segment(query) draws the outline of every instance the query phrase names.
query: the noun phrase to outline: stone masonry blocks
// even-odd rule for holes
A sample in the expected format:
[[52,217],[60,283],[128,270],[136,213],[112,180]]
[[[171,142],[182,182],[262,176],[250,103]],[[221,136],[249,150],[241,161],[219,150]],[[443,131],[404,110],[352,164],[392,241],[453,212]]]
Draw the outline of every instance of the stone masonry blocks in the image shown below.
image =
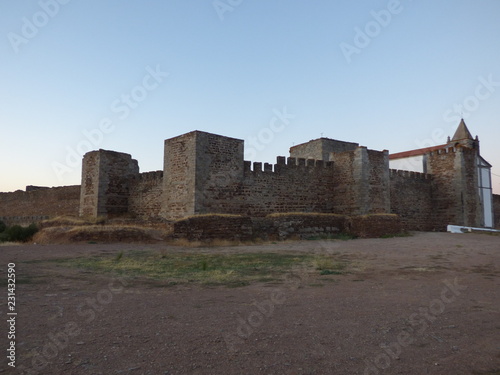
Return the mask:
[[128,213],[129,184],[131,179],[135,178],[139,173],[138,163],[128,154],[104,150],[100,150],[87,153],[84,157],[82,168],[82,185],[80,201],[80,216],[89,216],[91,217],[120,215]]

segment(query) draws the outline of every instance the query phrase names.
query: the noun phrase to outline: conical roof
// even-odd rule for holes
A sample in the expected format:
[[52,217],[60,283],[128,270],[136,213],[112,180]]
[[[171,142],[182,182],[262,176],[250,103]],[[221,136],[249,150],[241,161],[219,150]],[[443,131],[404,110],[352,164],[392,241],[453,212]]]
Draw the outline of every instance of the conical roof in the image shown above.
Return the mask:
[[456,141],[465,139],[469,139],[473,140],[473,138],[463,119],[462,119],[452,139],[452,141]]

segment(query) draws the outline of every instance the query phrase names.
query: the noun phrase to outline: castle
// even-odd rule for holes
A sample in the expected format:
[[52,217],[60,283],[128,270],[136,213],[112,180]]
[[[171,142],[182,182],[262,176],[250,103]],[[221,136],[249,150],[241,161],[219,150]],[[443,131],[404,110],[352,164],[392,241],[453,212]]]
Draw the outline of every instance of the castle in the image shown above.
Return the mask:
[[125,216],[146,220],[173,220],[199,214],[217,213],[261,217],[274,213],[307,212],[355,215],[394,213],[398,214],[405,229],[412,230],[445,230],[447,224],[481,227],[498,227],[500,196],[492,194],[490,164],[481,157],[478,137],[474,139],[462,119],[455,134],[443,145],[395,154],[372,150],[358,144],[326,138],[319,138],[290,148],[290,158],[278,156],[275,164],[244,161],[244,141],[201,131],[195,131],[165,140],[163,171],[140,173],[137,161],[128,154],[104,150],[88,152],[83,158],[81,186],[54,188],[30,188],[27,192],[0,193],[0,219],[50,217],[55,215],[70,214],[89,217],[106,216],[110,217]]

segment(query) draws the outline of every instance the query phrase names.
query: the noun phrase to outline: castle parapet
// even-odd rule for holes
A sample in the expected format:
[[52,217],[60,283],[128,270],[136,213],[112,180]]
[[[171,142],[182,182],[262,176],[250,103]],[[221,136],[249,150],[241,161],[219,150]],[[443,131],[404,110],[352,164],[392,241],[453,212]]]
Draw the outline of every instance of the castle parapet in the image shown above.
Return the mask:
[[276,164],[258,162],[244,161],[244,174],[255,173],[282,173],[290,171],[301,173],[314,169],[318,169],[319,170],[327,168],[331,169],[334,165],[334,163],[330,161],[317,160],[313,159],[297,158],[278,156]]
[[140,180],[145,181],[160,180],[163,178],[164,172],[161,170],[157,171],[154,171],[141,173],[137,176]]
[[390,176],[393,177],[397,176],[406,178],[411,179],[415,179],[430,180],[432,177],[432,175],[427,173],[423,173],[411,171],[403,170],[390,169]]

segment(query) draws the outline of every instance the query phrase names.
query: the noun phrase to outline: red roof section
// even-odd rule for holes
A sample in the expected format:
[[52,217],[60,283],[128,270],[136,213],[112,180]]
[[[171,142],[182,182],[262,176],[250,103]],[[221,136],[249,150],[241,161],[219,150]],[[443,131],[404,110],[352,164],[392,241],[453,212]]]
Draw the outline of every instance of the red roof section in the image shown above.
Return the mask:
[[430,147],[401,152],[388,155],[390,160],[404,158],[423,155],[429,152],[441,149],[447,146],[447,144],[443,144],[443,145],[432,146]]

